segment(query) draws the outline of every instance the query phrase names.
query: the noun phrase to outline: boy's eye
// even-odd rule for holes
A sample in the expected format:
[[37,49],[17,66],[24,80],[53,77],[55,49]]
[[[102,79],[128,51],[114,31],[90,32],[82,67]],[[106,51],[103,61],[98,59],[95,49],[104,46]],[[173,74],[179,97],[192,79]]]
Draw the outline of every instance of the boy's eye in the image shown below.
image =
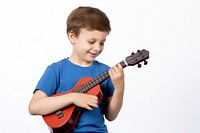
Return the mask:
[[[93,44],[97,42],[94,40],[88,40],[89,45],[90,44]],[[102,47],[103,46],[105,42],[106,41],[103,41],[99,43]]]
[[100,43],[101,46],[105,45],[104,44],[104,42]]
[[94,44],[96,42],[94,41],[87,41],[91,44]]

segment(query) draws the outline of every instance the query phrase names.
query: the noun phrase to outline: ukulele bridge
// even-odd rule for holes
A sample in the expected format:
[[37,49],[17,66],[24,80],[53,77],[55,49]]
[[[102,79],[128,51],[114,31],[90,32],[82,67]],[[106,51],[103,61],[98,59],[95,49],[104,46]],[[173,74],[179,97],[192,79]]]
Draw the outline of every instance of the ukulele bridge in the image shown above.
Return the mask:
[[56,114],[59,119],[63,117],[64,115],[61,110],[60,110],[56,112]]

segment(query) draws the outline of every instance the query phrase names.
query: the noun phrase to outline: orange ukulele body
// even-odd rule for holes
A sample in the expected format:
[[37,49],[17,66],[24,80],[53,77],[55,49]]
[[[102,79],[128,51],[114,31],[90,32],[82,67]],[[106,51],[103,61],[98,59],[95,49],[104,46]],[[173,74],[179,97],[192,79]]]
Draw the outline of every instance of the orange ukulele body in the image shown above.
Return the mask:
[[[74,126],[76,123],[78,119],[79,115],[83,109],[78,107],[74,105],[71,105],[67,107],[57,111],[48,115],[43,115],[43,118],[46,123],[53,131],[53,133],[66,133],[70,131]],[[93,78],[88,77],[84,77],[83,79],[82,77],[70,91],[57,94],[53,95],[54,96],[58,96],[63,95],[69,93],[75,92],[79,87],[85,84],[91,80]],[[98,96],[99,102],[99,103],[102,101],[103,95],[100,89],[100,85],[98,84],[84,93],[93,95]]]

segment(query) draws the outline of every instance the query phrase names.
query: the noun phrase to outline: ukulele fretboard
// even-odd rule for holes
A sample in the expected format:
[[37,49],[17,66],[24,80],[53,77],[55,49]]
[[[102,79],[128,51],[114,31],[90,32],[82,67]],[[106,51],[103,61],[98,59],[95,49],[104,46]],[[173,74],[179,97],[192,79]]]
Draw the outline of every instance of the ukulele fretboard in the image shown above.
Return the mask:
[[[106,79],[110,77],[108,71],[105,71],[105,72],[96,77],[85,84],[81,86],[73,92],[79,93],[83,93],[94,87],[99,84],[106,80]],[[124,69],[126,66],[127,66],[125,61],[121,61],[120,63]]]

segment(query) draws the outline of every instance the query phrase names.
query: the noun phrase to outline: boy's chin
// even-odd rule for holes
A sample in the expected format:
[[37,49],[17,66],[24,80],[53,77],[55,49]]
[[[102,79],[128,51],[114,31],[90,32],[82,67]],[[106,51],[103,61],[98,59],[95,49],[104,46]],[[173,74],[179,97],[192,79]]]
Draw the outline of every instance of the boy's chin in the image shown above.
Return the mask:
[[90,64],[94,62],[95,58],[88,58],[87,60],[88,64]]

